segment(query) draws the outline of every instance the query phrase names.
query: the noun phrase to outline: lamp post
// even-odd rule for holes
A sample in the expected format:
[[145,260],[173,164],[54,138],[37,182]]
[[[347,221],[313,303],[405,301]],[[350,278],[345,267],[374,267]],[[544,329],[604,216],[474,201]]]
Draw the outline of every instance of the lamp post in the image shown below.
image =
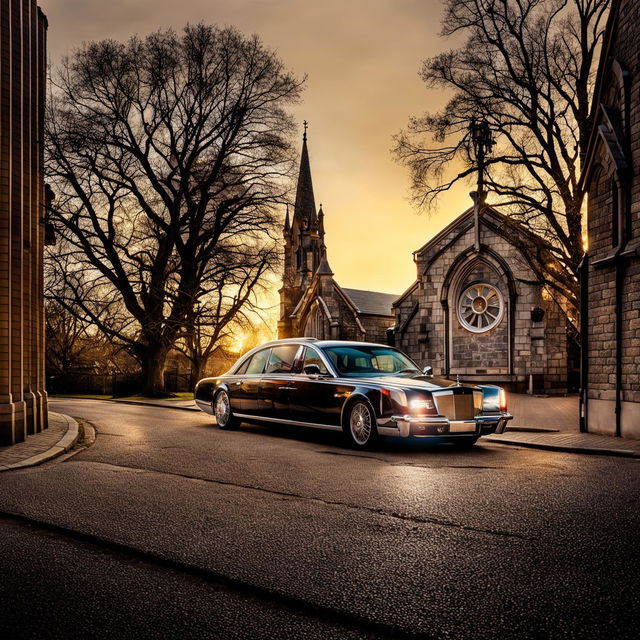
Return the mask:
[[484,200],[484,174],[486,157],[491,151],[495,143],[489,124],[486,119],[477,120],[474,116],[471,121],[469,127],[470,135],[478,172],[476,197],[474,199],[474,224],[475,228],[474,241],[475,251],[480,252],[480,228],[479,221],[481,204]]

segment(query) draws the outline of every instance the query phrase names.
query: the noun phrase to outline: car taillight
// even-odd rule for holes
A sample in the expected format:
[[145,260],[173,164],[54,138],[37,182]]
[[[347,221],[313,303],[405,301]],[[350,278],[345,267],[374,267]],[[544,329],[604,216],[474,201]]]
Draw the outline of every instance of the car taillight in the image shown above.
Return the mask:
[[506,412],[507,408],[507,403],[506,394],[505,390],[501,388],[499,394],[499,408],[501,412]]

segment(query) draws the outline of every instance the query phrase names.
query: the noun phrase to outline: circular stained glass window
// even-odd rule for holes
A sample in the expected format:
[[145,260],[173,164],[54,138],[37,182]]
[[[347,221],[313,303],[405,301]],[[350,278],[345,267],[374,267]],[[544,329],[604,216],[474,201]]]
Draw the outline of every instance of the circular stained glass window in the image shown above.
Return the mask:
[[460,323],[468,330],[475,333],[485,332],[496,326],[502,318],[504,311],[504,298],[498,289],[492,285],[485,283],[476,283],[466,288],[461,294],[457,310]]

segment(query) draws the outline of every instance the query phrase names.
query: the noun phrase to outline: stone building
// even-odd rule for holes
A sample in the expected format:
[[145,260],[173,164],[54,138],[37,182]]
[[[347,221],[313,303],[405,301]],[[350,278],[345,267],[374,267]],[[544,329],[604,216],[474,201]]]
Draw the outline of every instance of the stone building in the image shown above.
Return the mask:
[[33,0],[1,0],[0,9],[1,54],[0,65],[0,446],[24,440],[27,434],[38,432],[47,427],[47,402],[44,383],[43,273],[42,268],[45,202],[43,178],[43,129],[46,58],[46,18]]
[[417,269],[417,280],[393,305],[395,317],[395,344],[422,365],[431,364],[436,374],[477,383],[492,382],[520,392],[565,393],[570,385],[570,373],[574,368],[571,356],[577,361],[577,348],[571,337],[570,308],[564,299],[557,299],[535,276],[526,258],[528,240],[526,231],[509,222],[502,214],[487,206],[482,206],[479,218],[479,242],[477,246],[473,208],[466,211],[413,254]]
[[582,182],[588,193],[588,253],[582,264],[582,327],[583,343],[581,410],[581,430],[640,439],[640,93],[640,4],[632,0],[614,0],[611,7],[596,81],[592,111],[593,127],[583,167]]
[[325,243],[324,216],[322,206],[316,210],[305,129],[293,216],[290,222],[288,211],[283,232],[285,247],[283,285],[280,291],[280,319],[278,325],[278,334],[280,338],[299,336],[377,342],[386,342],[388,329],[393,325],[391,305],[396,295],[362,290],[341,288],[333,277],[333,273],[328,263]]
[[316,213],[305,132],[293,219],[287,214],[284,228],[285,265],[281,298],[279,337],[304,336],[388,343],[395,344],[423,366],[431,364],[436,374],[473,382],[494,382],[515,390],[562,394],[577,386],[578,348],[572,337],[575,333],[573,308],[538,281],[526,258],[529,242],[528,233],[488,206],[483,207],[479,219],[479,242],[477,250],[473,208],[467,210],[414,254],[417,270],[417,279],[402,296],[343,288],[337,284],[327,259],[322,206]]

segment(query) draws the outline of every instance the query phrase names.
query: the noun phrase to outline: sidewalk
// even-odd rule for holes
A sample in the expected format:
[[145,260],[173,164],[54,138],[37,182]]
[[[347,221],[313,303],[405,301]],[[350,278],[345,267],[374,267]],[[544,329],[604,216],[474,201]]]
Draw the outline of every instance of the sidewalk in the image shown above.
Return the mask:
[[535,448],[554,451],[598,455],[605,455],[640,458],[640,441],[595,434],[575,432],[556,432],[552,431],[538,432],[510,431],[507,427],[505,434],[484,436],[483,440],[508,445]]
[[0,447],[0,472],[37,465],[56,457],[70,450],[77,441],[79,434],[78,423],[69,416],[49,411],[49,428],[37,434],[28,435],[25,441],[11,446]]

